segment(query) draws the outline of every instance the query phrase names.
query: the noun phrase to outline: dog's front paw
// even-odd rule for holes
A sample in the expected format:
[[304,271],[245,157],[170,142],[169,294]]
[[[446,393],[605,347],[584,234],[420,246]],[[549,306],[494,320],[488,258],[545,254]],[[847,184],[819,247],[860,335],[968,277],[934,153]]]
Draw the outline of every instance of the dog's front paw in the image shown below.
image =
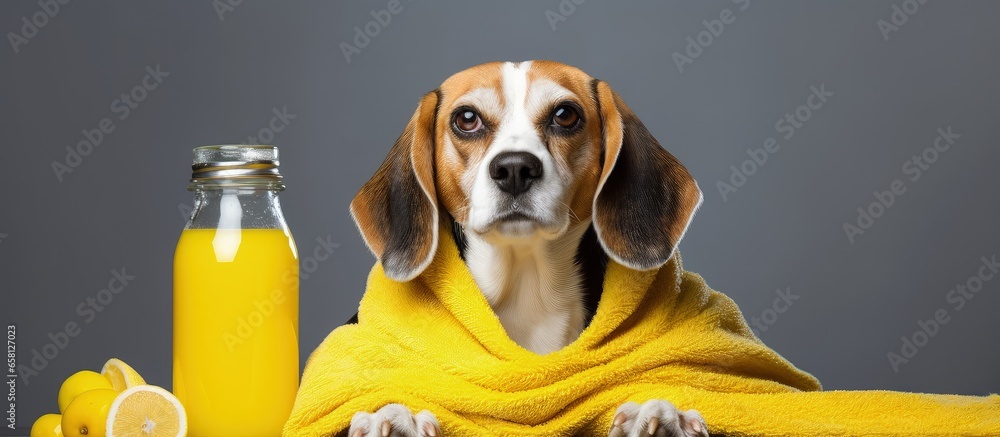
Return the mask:
[[675,408],[670,402],[662,400],[650,400],[641,405],[634,402],[629,402],[620,406],[616,412],[610,432],[608,437],[629,437],[650,436],[673,437],[708,437],[707,425],[696,410],[681,411]]
[[356,413],[352,419],[350,429],[348,433],[348,437],[435,437],[441,435],[440,427],[434,415],[425,410],[415,415],[406,407],[400,404],[389,404],[372,413],[360,412]]

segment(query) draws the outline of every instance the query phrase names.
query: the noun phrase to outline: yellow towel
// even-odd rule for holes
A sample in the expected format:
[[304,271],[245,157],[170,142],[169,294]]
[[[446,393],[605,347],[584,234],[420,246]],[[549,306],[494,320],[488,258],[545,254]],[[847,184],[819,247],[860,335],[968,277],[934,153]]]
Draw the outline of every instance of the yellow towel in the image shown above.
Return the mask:
[[442,231],[438,251],[432,264],[415,280],[403,284],[387,278],[378,264],[371,271],[359,311],[359,324],[337,327],[310,356],[291,416],[284,429],[284,437],[336,435],[345,431],[356,411],[372,412],[388,403],[402,403],[416,412],[426,408],[437,416],[445,436],[508,436],[607,435],[615,410],[623,402],[665,398],[681,409],[698,409],[712,432],[738,436],[769,435],[794,436],[984,435],[1000,436],[1000,396],[979,397],[876,391],[821,391],[819,382],[781,357],[754,336],[733,301],[708,287],[699,275],[682,270],[679,254],[656,271],[634,271],[613,262],[608,265],[603,294],[593,321],[575,342],[553,353],[539,356],[517,345],[509,337],[474,282],[447,231]]

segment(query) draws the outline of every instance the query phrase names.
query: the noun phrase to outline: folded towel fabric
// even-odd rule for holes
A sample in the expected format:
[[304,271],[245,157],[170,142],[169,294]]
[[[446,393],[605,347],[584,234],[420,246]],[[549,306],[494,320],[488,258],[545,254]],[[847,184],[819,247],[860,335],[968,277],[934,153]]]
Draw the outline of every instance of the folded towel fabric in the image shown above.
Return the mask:
[[733,300],[709,288],[700,276],[683,270],[679,254],[657,271],[634,271],[610,261],[601,300],[592,322],[575,342],[553,353],[540,356],[517,345],[507,335],[461,259],[449,232],[443,231],[435,259],[419,278],[401,284],[386,277],[378,264],[372,269],[359,310],[358,323],[336,328],[310,356],[290,419],[284,429],[284,437],[337,435],[345,432],[355,412],[372,412],[389,403],[403,403],[415,412],[425,409],[437,416],[445,436],[606,436],[617,407],[626,401],[668,400],[681,409],[698,409],[713,433],[737,436],[777,435],[788,436],[1000,435],[1000,396],[981,397],[878,391],[822,391],[817,379],[800,370],[755,338]]

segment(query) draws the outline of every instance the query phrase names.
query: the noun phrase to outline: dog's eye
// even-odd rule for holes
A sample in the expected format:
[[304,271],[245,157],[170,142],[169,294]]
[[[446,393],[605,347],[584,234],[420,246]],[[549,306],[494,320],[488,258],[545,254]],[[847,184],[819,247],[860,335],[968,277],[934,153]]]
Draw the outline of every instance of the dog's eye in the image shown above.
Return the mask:
[[454,121],[455,126],[462,132],[470,133],[475,132],[483,128],[483,122],[477,113],[471,110],[460,110],[455,114]]
[[571,128],[575,126],[579,119],[579,115],[576,109],[568,105],[559,105],[552,114],[552,124],[565,128]]

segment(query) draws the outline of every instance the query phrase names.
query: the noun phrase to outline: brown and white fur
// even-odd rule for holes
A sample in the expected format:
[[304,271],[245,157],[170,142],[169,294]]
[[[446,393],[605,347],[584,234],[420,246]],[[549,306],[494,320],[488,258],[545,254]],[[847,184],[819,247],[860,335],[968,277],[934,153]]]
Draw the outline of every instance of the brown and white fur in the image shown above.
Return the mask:
[[[403,282],[415,278],[430,263],[436,250],[439,229],[452,229],[466,265],[512,340],[539,355],[556,351],[576,340],[594,314],[607,258],[634,269],[654,269],[669,260],[703,198],[692,176],[671,154],[664,150],[615,92],[606,84],[573,67],[550,61],[486,63],[455,74],[422,98],[412,118],[379,169],[354,198],[350,209],[368,246],[381,261],[387,276]],[[631,402],[618,408],[610,435],[707,436],[706,426],[696,411],[681,412],[666,400],[651,400],[641,405]],[[442,433],[432,411],[414,414],[403,405],[390,404],[375,412],[358,412],[353,419],[348,436],[436,436]]]

